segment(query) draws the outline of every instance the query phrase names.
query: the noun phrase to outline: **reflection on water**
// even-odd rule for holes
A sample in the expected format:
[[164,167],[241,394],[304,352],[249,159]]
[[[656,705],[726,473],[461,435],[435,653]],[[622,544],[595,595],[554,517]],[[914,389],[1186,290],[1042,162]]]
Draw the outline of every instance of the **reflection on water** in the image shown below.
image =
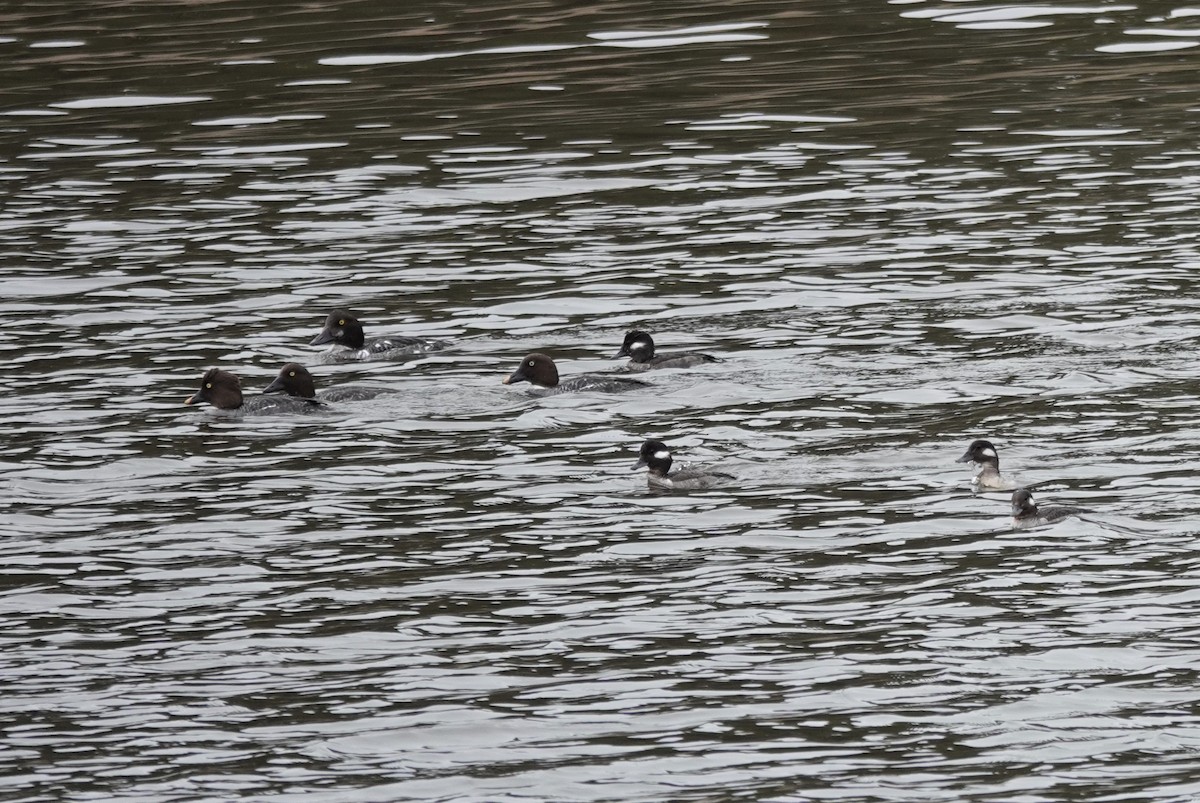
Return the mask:
[[[181,799],[396,800],[866,799],[978,801],[1194,798],[1194,635],[1197,406],[1194,381],[1196,225],[1192,9],[1109,3],[1074,6],[754,2],[679,10],[635,2],[386,7],[354,2],[282,8],[245,1],[178,4],[163,14],[129,2],[5,11],[8,91],[0,108],[0,257],[3,520],[3,786],[14,799]],[[258,389],[293,359],[314,368],[319,385],[382,383],[401,392],[313,419],[223,417],[182,407],[205,368],[221,364]],[[550,352],[564,376],[621,368],[611,356],[631,327],[651,331],[660,349],[708,351],[726,361],[690,371],[654,371],[646,392],[533,397],[500,381],[527,351]],[[1085,506],[1095,513],[1040,530],[1011,531],[1005,494],[972,495],[959,455],[975,437],[988,437],[1041,503]],[[448,350],[397,362],[325,365],[309,342],[333,306],[353,307],[371,335],[402,334],[450,340]],[[654,495],[631,466],[645,437],[739,476],[732,488]]]

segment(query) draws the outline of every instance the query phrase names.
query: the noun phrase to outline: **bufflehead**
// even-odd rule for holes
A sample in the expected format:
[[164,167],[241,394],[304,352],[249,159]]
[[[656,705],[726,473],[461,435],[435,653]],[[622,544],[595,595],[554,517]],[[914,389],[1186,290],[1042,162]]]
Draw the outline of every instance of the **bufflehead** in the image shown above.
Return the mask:
[[334,309],[328,316],[322,331],[311,340],[310,345],[333,343],[344,348],[330,350],[326,355],[329,360],[338,362],[393,359],[422,354],[445,346],[444,342],[422,338],[395,336],[366,339],[361,322],[348,310]]
[[557,369],[552,359],[545,354],[532,353],[525,356],[516,370],[502,381],[505,385],[527,381],[538,387],[546,389],[545,395],[576,391],[617,392],[647,387],[646,383],[634,379],[607,375],[585,374],[560,382]]
[[391,388],[356,385],[350,385],[324,389],[317,393],[312,374],[303,366],[297,363],[289,363],[284,365],[275,379],[263,389],[262,394],[269,394],[283,392],[288,396],[306,399],[314,399],[324,402],[348,402],[369,400],[381,395],[399,393]]
[[651,488],[681,490],[707,489],[721,486],[735,480],[735,476],[725,473],[705,470],[698,467],[685,467],[671,473],[672,459],[670,451],[663,442],[651,439],[644,442],[640,448],[639,459],[632,469],[648,467],[648,484]]
[[715,357],[708,354],[693,352],[685,352],[656,355],[654,341],[648,333],[640,330],[632,330],[627,333],[620,350],[613,358],[630,357],[629,368],[633,370],[641,370],[671,368],[687,368],[720,361]]
[[1021,488],[1013,492],[1011,503],[1012,507],[1013,527],[1017,529],[1023,529],[1039,525],[1056,522],[1066,518],[1087,511],[1081,508],[1056,506],[1040,508],[1034,501],[1032,494],[1029,490]]
[[994,490],[1011,490],[1017,487],[1016,481],[1000,473],[998,453],[992,443],[986,440],[975,440],[970,445],[967,450],[956,462],[977,464],[978,468],[972,480],[972,485],[978,488]]
[[205,402],[217,409],[248,415],[305,414],[324,412],[326,408],[316,399],[304,399],[287,396],[255,396],[248,399],[243,398],[239,379],[233,373],[213,367],[204,374],[199,391],[185,400],[184,404],[191,405]]

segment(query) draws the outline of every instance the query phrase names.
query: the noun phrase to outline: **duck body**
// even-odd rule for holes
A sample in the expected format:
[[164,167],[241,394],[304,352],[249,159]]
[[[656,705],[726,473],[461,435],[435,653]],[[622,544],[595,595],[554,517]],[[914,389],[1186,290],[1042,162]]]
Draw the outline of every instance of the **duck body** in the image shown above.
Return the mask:
[[525,356],[516,370],[503,380],[503,384],[514,384],[522,382],[528,382],[540,389],[539,395],[553,395],[568,392],[590,391],[597,392],[622,392],[647,387],[647,383],[631,378],[600,374],[585,374],[560,381],[556,365],[549,356],[539,353],[532,353]]
[[614,358],[629,357],[628,368],[636,371],[672,368],[688,368],[721,361],[712,355],[696,352],[686,352],[662,354],[656,354],[653,338],[646,332],[639,330],[632,330],[626,334],[623,344]]
[[1087,512],[1086,509],[1066,506],[1058,506],[1040,507],[1035,503],[1031,492],[1026,489],[1017,489],[1013,494],[1011,502],[1013,525],[1014,529],[1026,529],[1037,526],[1054,523],[1079,514]]
[[307,399],[288,396],[270,396],[260,395],[244,399],[238,377],[231,372],[212,367],[202,378],[199,390],[183,402],[188,405],[206,403],[218,410],[239,415],[308,415],[325,412],[326,408],[317,399]]
[[313,376],[305,367],[297,363],[288,363],[282,367],[278,375],[261,393],[266,394],[284,393],[288,397],[334,403],[364,401],[370,400],[379,396],[398,393],[398,391],[385,387],[354,385],[340,386],[316,391]]
[[673,460],[671,453],[667,446],[661,441],[651,439],[645,441],[640,448],[638,460],[633,469],[648,468],[647,482],[650,489],[663,490],[698,490],[715,488],[727,485],[736,480],[734,476],[727,473],[689,466],[671,472]]
[[332,343],[337,346],[324,354],[324,360],[331,362],[343,362],[396,359],[424,354],[446,346],[445,342],[423,338],[400,336],[389,336],[366,339],[361,321],[348,310],[338,308],[330,312],[321,331],[310,341],[310,345],[322,345]]

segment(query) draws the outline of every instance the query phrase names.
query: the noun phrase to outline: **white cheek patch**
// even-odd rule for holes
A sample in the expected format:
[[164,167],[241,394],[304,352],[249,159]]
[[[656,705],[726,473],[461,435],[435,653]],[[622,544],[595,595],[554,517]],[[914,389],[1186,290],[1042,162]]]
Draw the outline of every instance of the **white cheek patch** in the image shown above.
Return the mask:
[[984,457],[993,458],[997,458],[997,453],[992,448],[988,448],[981,451],[981,455]]
[[653,457],[658,460],[663,460],[670,459],[671,456],[669,451],[658,451],[654,453]]
[[630,350],[635,351],[639,351],[647,349],[647,344],[641,341],[637,341],[630,345]]

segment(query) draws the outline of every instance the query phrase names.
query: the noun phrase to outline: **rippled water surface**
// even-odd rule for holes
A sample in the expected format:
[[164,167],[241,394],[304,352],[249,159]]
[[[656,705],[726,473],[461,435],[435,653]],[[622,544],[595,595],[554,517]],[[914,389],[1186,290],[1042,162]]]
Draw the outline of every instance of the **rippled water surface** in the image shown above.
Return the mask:
[[[3,11],[0,160],[0,489],[0,796],[13,801],[407,800],[1192,801],[1200,796],[1200,642],[1198,304],[1200,189],[1196,71],[1200,10],[1165,3],[1105,2],[1068,6],[958,2],[519,3],[212,2],[46,2]],[[317,416],[233,417],[182,405],[211,365],[233,370],[254,394],[289,360],[310,365],[320,386],[372,382],[400,392]],[[500,382],[528,351],[551,353],[565,376],[620,368],[612,357],[629,328],[651,330],[662,350],[706,350],[725,361],[691,371],[655,371],[646,390],[537,397]],[[309,342],[333,306],[355,309],[371,334],[400,333],[450,340],[443,352],[391,362],[328,364]],[[1043,504],[1076,504],[1092,512],[1041,529],[1013,531],[1005,492],[973,494],[959,454],[982,436]],[[653,495],[631,464],[646,437],[739,477],[719,490]]]

